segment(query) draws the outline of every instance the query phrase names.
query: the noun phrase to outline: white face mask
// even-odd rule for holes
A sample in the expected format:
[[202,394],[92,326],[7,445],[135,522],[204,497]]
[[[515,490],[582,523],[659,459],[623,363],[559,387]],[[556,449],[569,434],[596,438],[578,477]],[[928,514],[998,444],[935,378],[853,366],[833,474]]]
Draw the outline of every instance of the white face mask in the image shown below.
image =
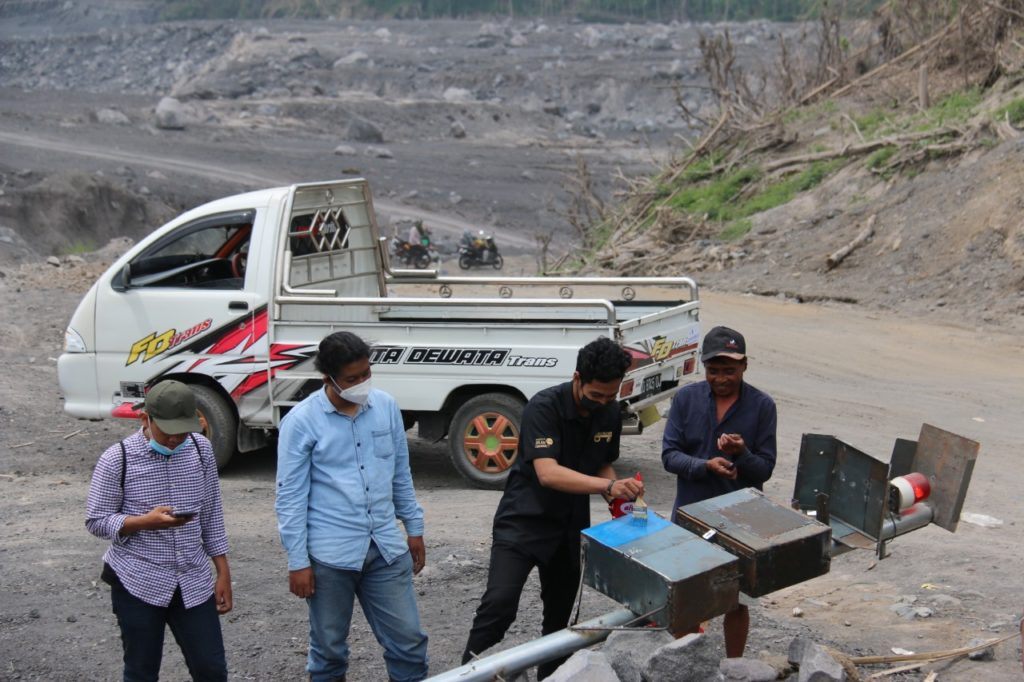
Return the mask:
[[332,379],[335,388],[341,398],[349,402],[360,405],[365,405],[369,397],[372,387],[371,378],[345,389],[340,389],[336,382]]

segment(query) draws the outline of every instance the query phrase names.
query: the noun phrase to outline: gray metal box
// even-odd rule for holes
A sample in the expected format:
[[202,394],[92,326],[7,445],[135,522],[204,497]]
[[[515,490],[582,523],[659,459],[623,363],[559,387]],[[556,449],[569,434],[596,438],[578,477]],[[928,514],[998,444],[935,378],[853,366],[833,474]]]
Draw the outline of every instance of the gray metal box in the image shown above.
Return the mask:
[[827,573],[830,567],[831,528],[799,512],[771,501],[755,488],[748,488],[678,508],[677,521],[685,528],[719,545],[739,558],[741,577],[740,590],[751,596],[757,597]]
[[626,515],[582,531],[583,572],[585,583],[640,615],[650,614],[650,620],[676,634],[685,633],[703,621],[728,612],[737,605],[739,590],[738,560],[730,554],[660,517],[651,513],[645,523]]

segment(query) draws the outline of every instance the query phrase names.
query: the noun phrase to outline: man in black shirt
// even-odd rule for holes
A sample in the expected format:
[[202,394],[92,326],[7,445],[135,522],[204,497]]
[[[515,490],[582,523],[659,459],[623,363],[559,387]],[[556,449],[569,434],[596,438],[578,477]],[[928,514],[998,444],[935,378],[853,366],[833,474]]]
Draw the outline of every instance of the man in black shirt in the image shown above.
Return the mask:
[[[643,483],[632,478],[617,479],[612,464],[618,457],[621,422],[617,400],[620,384],[631,363],[631,356],[612,340],[602,337],[581,348],[572,380],[544,390],[533,397],[524,409],[519,440],[519,455],[513,465],[494,519],[488,585],[478,607],[463,657],[463,664],[501,640],[516,616],[521,592],[531,569],[538,567],[543,605],[542,634],[547,635],[567,627],[580,577],[579,551],[580,531],[590,526],[589,495],[601,494],[608,500],[615,497],[634,499],[643,492]],[[537,679],[545,679],[563,662],[565,658],[539,665]]]

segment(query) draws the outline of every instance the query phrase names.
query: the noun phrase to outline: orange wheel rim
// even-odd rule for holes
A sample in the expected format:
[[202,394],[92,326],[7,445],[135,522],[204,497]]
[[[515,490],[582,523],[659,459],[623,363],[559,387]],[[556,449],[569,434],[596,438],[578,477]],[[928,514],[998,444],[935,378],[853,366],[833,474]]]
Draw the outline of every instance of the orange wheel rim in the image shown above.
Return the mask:
[[512,465],[518,452],[518,430],[513,421],[498,412],[484,412],[477,415],[468,423],[463,434],[463,453],[469,463],[478,470],[484,473],[500,473],[505,471]]

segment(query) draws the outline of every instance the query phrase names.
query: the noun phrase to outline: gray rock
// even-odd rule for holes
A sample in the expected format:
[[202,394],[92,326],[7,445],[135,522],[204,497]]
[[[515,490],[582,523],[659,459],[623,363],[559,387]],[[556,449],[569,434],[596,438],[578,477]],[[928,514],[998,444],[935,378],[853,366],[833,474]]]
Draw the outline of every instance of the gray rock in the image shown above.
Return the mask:
[[464,88],[452,87],[447,87],[442,94],[442,98],[447,102],[451,103],[468,102],[473,101],[474,97],[470,91]]
[[372,144],[381,144],[384,140],[384,136],[381,128],[372,122],[362,117],[354,117],[349,124],[345,135],[347,140]]
[[96,121],[103,124],[114,125],[130,125],[131,121],[128,116],[118,110],[109,108],[105,108],[95,111],[94,116]]
[[824,647],[811,643],[805,651],[799,665],[799,671],[798,682],[846,682],[846,673],[842,666]]
[[657,630],[641,631],[614,631],[602,646],[601,650],[609,661],[622,682],[641,682],[641,669],[652,653],[661,647],[674,641],[673,637],[665,631]]
[[811,640],[801,637],[795,637],[790,643],[788,650],[788,660],[791,665],[798,666],[805,654],[808,648],[814,644]]
[[50,256],[46,259],[46,263],[52,266],[59,267],[61,266],[61,262],[59,258],[55,256]]
[[915,606],[910,603],[897,603],[890,606],[889,609],[905,620],[912,620],[916,618],[927,618],[932,616],[934,612],[931,608],[922,606]]
[[357,64],[362,64],[370,61],[370,58],[368,54],[360,50],[356,50],[345,56],[335,61],[333,65],[334,68]]
[[502,36],[491,34],[487,34],[483,35],[479,35],[466,42],[466,47],[473,48],[488,48],[493,47],[502,41]]
[[368,146],[365,151],[365,155],[385,159],[391,159],[395,157],[389,148],[384,147],[372,146]]
[[[991,645],[985,648],[968,654],[968,658],[971,660],[980,661],[988,661],[996,659],[994,649]],[[967,647],[974,647],[985,643],[987,640],[976,638],[969,641]]]
[[698,634],[691,634],[659,648],[652,654],[643,667],[641,675],[644,682],[704,682],[717,677],[720,656],[705,636]]
[[353,147],[349,145],[338,145],[334,150],[334,155],[345,156],[352,156],[357,154],[357,150]]
[[583,649],[575,653],[551,675],[546,679],[552,682],[619,682],[618,676],[602,652]]
[[157,128],[175,130],[181,130],[186,128],[184,108],[179,100],[171,97],[163,97],[157,105],[155,112],[155,124]]
[[466,137],[466,130],[464,125],[459,121],[455,121],[451,123],[449,130],[449,134],[454,138],[458,139],[462,139]]
[[950,607],[961,606],[964,602],[948,594],[936,594],[938,595],[933,595],[931,601],[936,606],[946,606]]
[[745,658],[727,658],[720,661],[719,670],[723,680],[739,682],[771,682],[777,678],[777,670],[770,665],[762,661]]

